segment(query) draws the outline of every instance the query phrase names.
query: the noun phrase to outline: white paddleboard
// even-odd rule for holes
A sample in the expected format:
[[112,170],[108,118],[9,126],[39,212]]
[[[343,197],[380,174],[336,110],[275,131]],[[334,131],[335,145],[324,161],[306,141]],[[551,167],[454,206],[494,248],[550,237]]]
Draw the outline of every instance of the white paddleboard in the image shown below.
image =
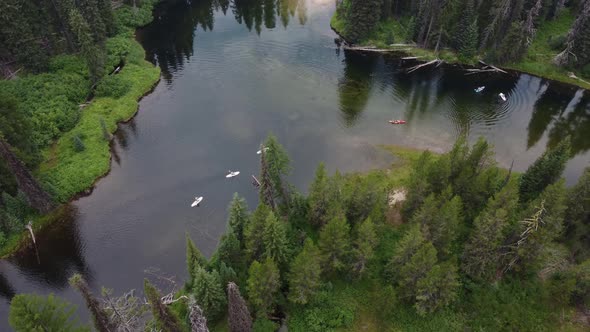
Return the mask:
[[203,197],[202,196],[200,197],[195,197],[195,201],[192,203],[191,207],[199,206],[199,204],[203,201]]

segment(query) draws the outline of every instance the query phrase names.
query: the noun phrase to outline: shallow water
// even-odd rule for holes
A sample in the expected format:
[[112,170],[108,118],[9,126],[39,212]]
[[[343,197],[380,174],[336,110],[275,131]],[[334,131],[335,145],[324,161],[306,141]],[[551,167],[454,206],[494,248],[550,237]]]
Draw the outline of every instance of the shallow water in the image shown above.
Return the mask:
[[[68,287],[67,278],[75,272],[82,273],[97,292],[103,285],[115,289],[116,293],[142,286],[142,279],[160,273],[173,277],[180,284],[185,277],[185,231],[190,234],[199,248],[207,255],[211,254],[225,228],[226,208],[234,192],[241,193],[253,208],[257,202],[257,194],[250,182],[250,174],[257,174],[259,145],[269,131],[275,133],[292,158],[294,170],[289,180],[301,190],[306,190],[318,162],[325,161],[329,170],[360,171],[388,166],[393,158],[378,148],[379,144],[394,144],[446,152],[459,134],[469,134],[472,140],[482,135],[494,144],[499,163],[522,171],[545,150],[568,135],[572,136],[575,154],[564,173],[568,183],[573,184],[590,161],[590,92],[527,75],[465,75],[460,67],[442,66],[406,74],[405,69],[415,64],[383,56],[338,51],[333,41],[336,36],[329,28],[329,19],[334,10],[334,0],[268,0],[196,1],[191,4],[184,2],[157,7],[155,23],[137,33],[151,60],[162,68],[162,80],[153,93],[142,100],[138,116],[128,124],[122,125],[116,135],[111,173],[99,181],[92,195],[77,200],[64,210],[60,219],[50,232],[38,235],[39,257],[32,248],[9,260],[0,261],[0,316],[7,317],[7,301],[13,294],[22,292],[55,293],[82,306],[82,299]],[[200,208],[189,208],[194,196],[205,196]],[[241,175],[228,181],[224,176],[228,169],[241,171]],[[386,122],[391,119],[406,119],[408,124],[394,127]],[[472,91],[481,84],[487,87],[480,95]],[[503,104],[497,96],[502,91],[509,100]],[[0,330],[8,329],[4,320]]]

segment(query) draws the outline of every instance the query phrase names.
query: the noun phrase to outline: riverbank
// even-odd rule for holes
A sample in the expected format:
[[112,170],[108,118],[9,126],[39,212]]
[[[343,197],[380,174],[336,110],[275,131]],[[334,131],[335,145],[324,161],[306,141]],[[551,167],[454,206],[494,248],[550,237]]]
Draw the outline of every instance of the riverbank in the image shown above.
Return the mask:
[[[117,65],[124,57],[124,64],[116,75],[105,76],[103,80],[106,93],[97,92],[93,99],[81,106],[79,118],[74,127],[62,135],[52,144],[42,151],[42,160],[38,168],[33,173],[48,190],[57,202],[66,203],[82,195],[88,194],[98,180],[109,173],[111,162],[111,142],[119,123],[130,121],[139,112],[139,101],[153,90],[160,78],[160,68],[145,60],[145,51],[135,38],[135,29],[148,24],[153,20],[152,12],[155,1],[145,1],[139,9],[135,11],[130,7],[125,5],[118,8],[114,13],[119,33],[106,41],[107,52],[105,61],[108,67]],[[8,257],[29,243],[30,239],[27,229],[9,235],[0,249],[0,257]],[[53,223],[59,221],[62,207],[45,216],[28,215],[26,220],[32,220],[34,232],[39,232]],[[97,91],[101,89],[99,83]]]
[[[523,59],[519,62],[503,64],[497,67],[504,69],[516,71],[573,85],[590,90],[590,78],[584,79],[579,71],[573,73],[578,79],[570,77],[571,72],[552,63],[553,59],[559,52],[551,49],[548,39],[566,34],[576,18],[569,10],[565,10],[556,20],[546,22],[539,28],[532,43]],[[417,57],[419,61],[427,61],[439,59],[451,64],[476,65],[480,58],[466,59],[461,59],[456,53],[449,49],[443,49],[438,52],[413,46],[404,43],[407,30],[408,20],[397,20],[391,19],[384,22],[380,22],[368,38],[359,44],[358,46],[373,47],[402,54],[413,57]],[[332,29],[345,41],[342,32],[345,28],[346,21],[338,16],[337,10],[332,17],[330,24]],[[391,41],[392,35],[394,43],[387,43]]]

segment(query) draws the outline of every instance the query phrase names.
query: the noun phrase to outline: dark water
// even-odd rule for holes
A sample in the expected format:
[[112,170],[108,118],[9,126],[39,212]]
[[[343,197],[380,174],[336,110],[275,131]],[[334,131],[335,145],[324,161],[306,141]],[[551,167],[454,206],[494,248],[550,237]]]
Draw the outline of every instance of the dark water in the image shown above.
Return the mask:
[[[143,278],[158,270],[180,282],[185,278],[185,232],[189,233],[204,254],[211,254],[225,228],[226,207],[234,191],[245,196],[251,208],[257,204],[257,195],[250,183],[250,174],[257,174],[258,159],[255,151],[268,132],[275,132],[292,157],[294,170],[290,180],[301,190],[306,190],[318,162],[324,161],[330,170],[353,171],[389,166],[393,159],[375,146],[382,144],[393,144],[446,151],[458,135],[465,133],[474,139],[482,135],[494,144],[499,162],[508,167],[513,159],[515,169],[523,170],[548,147],[571,135],[575,154],[564,173],[569,183],[573,183],[590,161],[590,93],[557,83],[526,75],[488,75],[466,76],[458,67],[439,67],[406,74],[404,70],[414,64],[389,57],[338,52],[333,42],[335,36],[328,26],[335,0],[236,0],[196,1],[190,4],[183,1],[157,7],[155,23],[137,33],[148,53],[148,59],[162,68],[162,80],[153,93],[142,101],[139,115],[117,132],[113,150],[114,155],[111,174],[100,181],[92,195],[78,200],[62,211],[60,221],[47,234],[39,234],[39,256],[31,249],[0,263],[0,314],[6,318],[8,298],[20,292],[56,293],[80,305],[82,300],[67,284],[68,277],[75,272],[84,274],[96,291],[104,284],[119,293],[132,288],[141,288]],[[200,208],[191,209],[192,196],[202,195],[206,198]],[[223,178],[228,169],[241,171],[243,175],[231,180]],[[386,122],[390,119],[405,119],[409,124],[395,127]],[[484,94],[474,94],[473,88],[486,84]],[[497,94],[505,92],[509,101],[500,104]],[[0,330],[8,329],[4,318]]]

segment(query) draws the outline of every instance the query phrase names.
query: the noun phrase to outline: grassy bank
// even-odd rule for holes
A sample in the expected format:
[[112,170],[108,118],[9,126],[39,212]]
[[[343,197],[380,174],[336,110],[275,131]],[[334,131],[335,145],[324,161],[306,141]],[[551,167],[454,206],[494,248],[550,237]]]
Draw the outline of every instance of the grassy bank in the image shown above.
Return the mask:
[[[126,81],[131,83],[128,91],[122,96],[118,98],[108,97],[95,97],[88,106],[83,109],[79,122],[72,130],[66,133],[53,145],[43,152],[44,160],[37,173],[38,177],[54,189],[54,197],[63,202],[91,187],[98,178],[106,174],[110,168],[110,154],[109,141],[104,137],[101,121],[105,124],[110,134],[115,131],[119,122],[128,120],[135,115],[138,109],[138,100],[144,95],[150,91],[159,78],[159,69],[144,60],[144,52],[139,43],[130,36],[128,40],[129,44],[129,54],[127,63],[118,75]],[[72,143],[75,136],[80,136],[85,147],[84,151],[77,151]]]
[[[83,59],[78,55],[59,55],[54,58],[49,72],[37,75],[28,75],[16,80],[1,82],[2,86],[23,100],[23,107],[27,108],[33,120],[35,136],[30,138],[45,148],[40,152],[41,161],[34,174],[58,202],[64,203],[91,188],[98,179],[110,171],[110,142],[119,122],[130,120],[137,113],[139,100],[152,89],[159,80],[161,70],[145,60],[145,53],[142,47],[135,39],[135,28],[151,23],[154,1],[144,1],[142,7],[135,11],[130,6],[122,6],[114,12],[118,34],[106,40],[106,68],[110,73],[122,60],[124,64],[118,74],[105,76],[96,87],[93,98],[85,107],[79,108],[89,91],[88,70]],[[29,241],[29,234],[20,224],[16,231],[7,235],[0,245],[0,257],[9,256]],[[33,220],[33,229],[37,232],[59,220],[62,208],[58,208],[55,212],[42,217],[29,210],[16,216],[22,224],[29,220]]]
[[[570,71],[552,64],[553,58],[560,52],[552,49],[549,42],[550,38],[554,38],[567,34],[575,18],[569,10],[565,10],[556,20],[546,22],[539,28],[535,37],[524,58],[520,62],[504,64],[500,67],[578,86],[590,90],[590,84],[569,77]],[[459,58],[456,53],[448,49],[441,50],[438,54],[432,50],[408,46],[391,46],[391,44],[402,44],[406,42],[408,33],[409,19],[391,19],[379,23],[367,39],[360,43],[360,46],[369,46],[401,52],[410,56],[416,56],[425,61],[436,59],[441,59],[449,63],[458,63],[470,65],[476,64],[479,58],[467,60]],[[346,21],[336,12],[331,20],[331,28],[339,34],[346,29]],[[580,71],[575,72],[577,77],[584,78]],[[590,77],[585,79],[590,82]]]

